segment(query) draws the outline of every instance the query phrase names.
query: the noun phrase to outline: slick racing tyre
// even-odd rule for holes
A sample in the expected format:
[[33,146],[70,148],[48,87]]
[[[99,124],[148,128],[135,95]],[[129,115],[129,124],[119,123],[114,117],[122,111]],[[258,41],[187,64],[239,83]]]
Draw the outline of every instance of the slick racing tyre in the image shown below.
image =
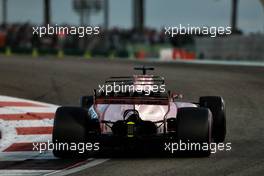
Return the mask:
[[214,142],[218,143],[223,142],[224,142],[226,134],[226,120],[225,105],[224,101],[222,97],[214,96],[207,96],[203,97],[200,97],[199,102],[200,106],[203,107],[209,108],[212,113],[213,117],[213,132],[212,134]]
[[[53,134],[52,138],[53,144],[62,145],[60,146],[64,145],[64,148],[54,148],[53,152],[54,156],[61,158],[78,157],[82,155],[77,151],[73,151],[68,148],[65,147],[65,145],[69,145],[74,142],[77,146],[80,143],[85,143],[87,140],[87,135],[86,137],[87,131],[86,126],[87,126],[89,118],[87,111],[85,109],[77,107],[59,107],[56,112],[54,121]],[[83,153],[82,156],[84,156]]]
[[[210,111],[206,108],[186,107],[184,108],[179,108],[178,111],[176,119],[176,131],[177,137],[180,143],[184,143],[186,150],[183,150],[179,152],[184,155],[191,156],[206,157],[210,155],[211,153],[209,146],[211,142],[212,124],[212,115]],[[203,147],[204,143],[207,146]],[[192,147],[190,146],[193,145]]]

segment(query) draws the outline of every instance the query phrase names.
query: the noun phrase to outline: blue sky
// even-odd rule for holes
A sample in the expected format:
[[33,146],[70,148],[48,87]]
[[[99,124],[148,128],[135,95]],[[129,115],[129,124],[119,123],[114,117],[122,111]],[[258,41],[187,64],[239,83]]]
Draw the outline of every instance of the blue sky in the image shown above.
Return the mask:
[[[150,27],[159,28],[166,25],[175,26],[179,24],[189,24],[195,26],[227,26],[230,22],[230,14],[231,4],[230,0],[146,0],[146,25]],[[42,0],[8,0],[8,22],[29,22],[39,24],[42,22],[43,15],[42,6]],[[239,7],[239,19],[238,24],[239,28],[246,32],[264,32],[264,11],[259,0],[240,0]],[[132,13],[131,9],[133,0],[110,0],[110,25],[111,27],[115,26],[127,28],[131,27],[132,23]],[[59,24],[64,23],[75,24],[79,24],[79,18],[76,12],[72,8],[72,0],[52,0],[52,22]],[[102,12],[92,15],[91,24],[98,25],[102,24],[103,18]]]

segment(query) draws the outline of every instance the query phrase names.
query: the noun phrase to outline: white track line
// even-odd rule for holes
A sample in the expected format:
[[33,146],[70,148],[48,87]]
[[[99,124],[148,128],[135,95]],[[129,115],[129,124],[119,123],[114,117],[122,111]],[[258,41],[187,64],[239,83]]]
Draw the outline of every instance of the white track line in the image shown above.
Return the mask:
[[[52,152],[48,152],[42,153],[41,154],[38,152],[3,152],[1,153],[0,154],[1,156],[0,161],[25,161],[27,159],[34,159],[38,160],[49,159],[59,159],[55,157],[54,157]],[[0,172],[1,174],[1,169]]]
[[90,168],[103,163],[109,160],[110,159],[98,159],[94,160],[92,159],[88,159],[86,164],[85,164],[68,169],[70,168],[68,168],[61,170],[0,170],[0,176],[36,176],[40,175],[47,176],[63,176],[76,173],[82,171],[82,170]]
[[[95,159],[97,160],[88,159],[86,164],[82,165],[78,167],[76,167],[69,169],[60,170],[43,175],[46,176],[63,176],[73,174],[81,171],[95,166],[103,163],[109,160],[110,159]],[[88,161],[90,160],[91,160],[93,161]]]
[[21,175],[26,176],[36,176],[43,175],[47,173],[53,172],[55,170],[0,170],[0,176],[23,176]]
[[[181,59],[175,60],[162,60],[150,58],[149,59],[141,60],[141,62],[149,62],[166,63],[179,63],[196,64],[213,65],[219,65],[236,66],[243,66],[260,67],[264,67],[264,62],[262,61],[235,61],[217,60],[179,60]],[[138,59],[137,61],[139,61]]]

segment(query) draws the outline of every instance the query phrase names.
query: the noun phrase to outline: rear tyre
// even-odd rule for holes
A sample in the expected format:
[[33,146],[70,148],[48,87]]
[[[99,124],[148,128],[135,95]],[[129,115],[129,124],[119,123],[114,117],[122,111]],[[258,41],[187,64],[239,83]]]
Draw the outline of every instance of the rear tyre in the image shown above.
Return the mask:
[[[212,125],[212,116],[210,110],[206,108],[201,108],[188,107],[184,108],[180,108],[178,109],[178,113],[176,119],[176,129],[177,139],[178,139],[180,143],[189,144],[189,147],[190,148],[180,152],[180,154],[188,155],[193,156],[205,157],[210,156],[211,152],[209,147],[205,148],[203,147],[205,143],[205,145],[210,146],[211,141]],[[191,148],[190,146],[191,144],[192,146]]]
[[[89,119],[88,113],[85,109],[77,107],[59,107],[56,112],[54,121],[53,134],[52,138],[53,144],[65,144],[69,145],[70,143],[74,143],[77,145],[80,143],[85,143],[87,140],[86,136],[87,132],[86,126]],[[73,151],[68,148],[63,148],[57,149],[59,148],[55,148],[53,151],[54,156],[61,158],[78,157],[76,156],[80,157],[84,156],[84,154],[80,154],[79,151]]]
[[224,101],[222,97],[214,96],[208,96],[204,97],[200,97],[199,102],[201,107],[204,107],[209,108],[212,113],[213,117],[213,132],[212,134],[214,142],[218,143],[223,142],[224,142],[226,134],[226,120],[225,105]]

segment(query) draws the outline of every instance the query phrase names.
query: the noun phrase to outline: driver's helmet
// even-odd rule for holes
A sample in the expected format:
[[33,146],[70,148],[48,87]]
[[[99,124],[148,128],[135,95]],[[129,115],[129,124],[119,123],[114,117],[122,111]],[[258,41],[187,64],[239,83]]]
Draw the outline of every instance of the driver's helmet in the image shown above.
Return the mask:
[[139,112],[136,110],[126,110],[124,113],[124,119],[125,119],[129,121],[136,121],[140,120]]

